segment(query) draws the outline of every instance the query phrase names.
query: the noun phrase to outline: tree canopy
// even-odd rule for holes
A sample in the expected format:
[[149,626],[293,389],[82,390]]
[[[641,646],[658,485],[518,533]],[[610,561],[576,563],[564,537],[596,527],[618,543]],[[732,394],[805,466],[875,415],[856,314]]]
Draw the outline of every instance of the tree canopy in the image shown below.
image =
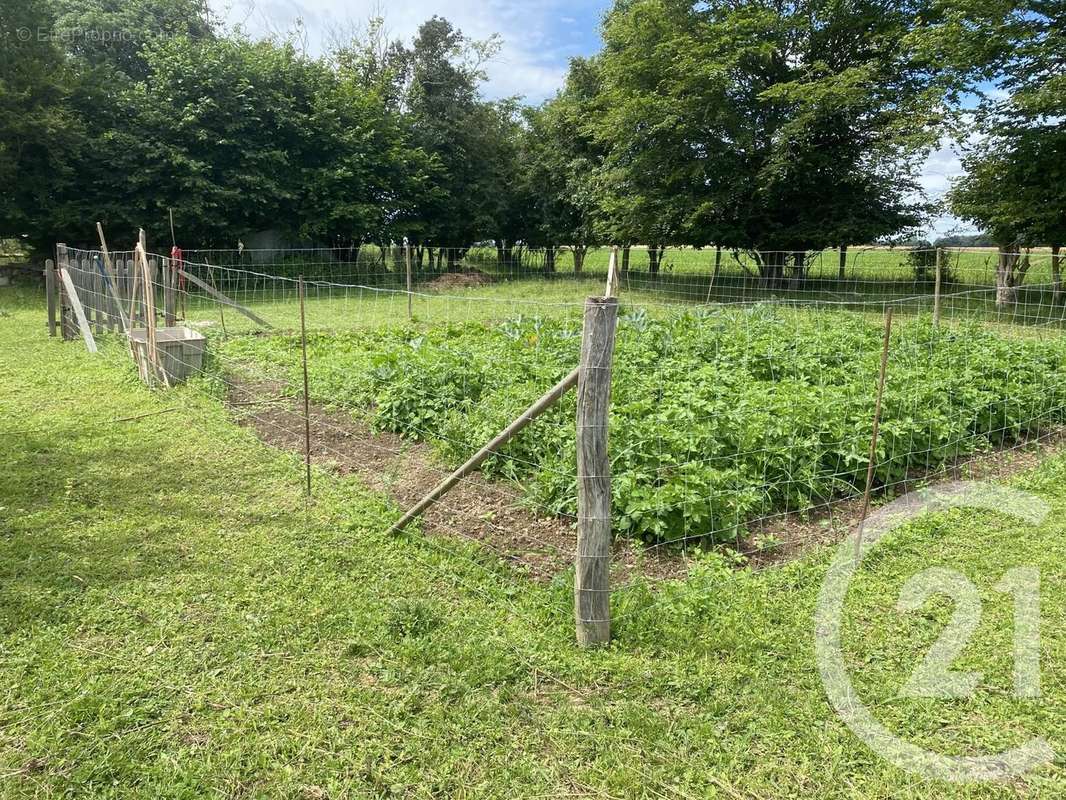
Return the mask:
[[[603,52],[573,62],[558,94],[535,108],[515,99],[486,100],[484,64],[498,53],[498,39],[473,40],[441,16],[426,20],[409,42],[389,38],[380,19],[320,57],[283,38],[256,40],[220,28],[200,0],[9,0],[0,12],[0,154],[0,233],[48,250],[56,240],[88,244],[99,218],[124,242],[142,225],[155,237],[169,239],[168,209],[174,208],[184,242],[227,247],[254,230],[275,229],[295,240],[347,247],[401,240],[460,249],[491,239],[505,259],[516,246],[543,249],[549,270],[557,247],[572,248],[577,262],[594,243],[648,244],[654,270],[661,247],[683,244],[751,251],[768,279],[803,278],[806,251],[911,235],[933,210],[917,182],[922,157],[948,134],[967,142],[967,177],[950,193],[951,208],[1006,243],[1058,242],[1063,234],[1064,77],[1061,3],[1051,0],[850,0],[706,0],[617,0],[603,21]],[[979,108],[963,112],[973,92],[984,93]],[[21,38],[20,30],[53,32]]]

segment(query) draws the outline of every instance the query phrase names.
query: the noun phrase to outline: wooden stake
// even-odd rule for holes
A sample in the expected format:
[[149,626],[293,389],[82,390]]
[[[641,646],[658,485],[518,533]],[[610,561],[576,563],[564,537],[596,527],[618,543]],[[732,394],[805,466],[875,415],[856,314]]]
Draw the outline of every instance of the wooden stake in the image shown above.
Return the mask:
[[101,222],[97,221],[96,225],[108,279],[108,290],[115,305],[124,331],[128,333],[129,327],[128,321],[123,311],[121,294],[118,290],[118,282],[117,271],[112,263]]
[[720,272],[721,258],[721,245],[716,245],[715,261],[713,271],[710,279],[705,303],[710,303],[714,286]]
[[885,383],[892,322],[892,307],[888,306],[885,311],[884,332],[878,385],[872,431],[865,488],[863,502],[856,541],[855,554],[857,563],[861,555],[864,524],[869,510],[873,478],[876,462],[876,451],[882,407],[883,394]]
[[939,246],[936,250],[935,271],[934,299],[933,318],[934,326],[939,326],[940,322],[940,302],[941,294],[942,272],[943,250]]
[[408,319],[411,320],[413,316],[413,312],[412,305],[413,301],[412,286],[412,265],[410,244],[405,241],[406,261],[406,276],[407,298],[407,311]]
[[618,266],[618,246],[612,246],[609,259],[607,282],[605,292],[607,297],[617,297],[619,283]]
[[144,234],[141,230],[141,240],[138,244],[135,252],[140,266],[143,284],[145,317],[147,358],[152,372],[169,388],[170,383],[164,367],[159,358],[156,340],[156,323],[155,294],[153,281],[147,257],[142,245]]
[[587,647],[606,643],[610,637],[610,602],[609,574],[611,543],[611,491],[608,443],[608,422],[610,402],[611,374],[618,308],[617,299],[612,297],[586,299],[582,345],[576,426],[577,446],[578,534],[575,568],[574,603],[577,641],[580,646]]
[[[220,321],[224,339],[229,337],[226,330],[224,315],[224,304],[220,303],[218,305],[220,316]],[[218,292],[217,286],[213,277],[213,269],[205,257],[205,264],[207,265],[208,273],[208,278],[212,289],[216,292]],[[183,273],[187,278],[187,273]]]
[[235,302],[207,283],[183,269],[179,269],[178,274],[183,276],[189,281],[203,289],[222,303],[230,306],[240,313],[262,326],[268,328],[274,327],[249,309]]
[[312,493],[310,424],[309,409],[309,384],[307,360],[307,350],[305,312],[305,292],[303,275],[298,278],[298,286],[300,309],[301,339],[303,378],[303,393],[305,436],[306,493],[309,499]]
[[175,301],[176,297],[175,290],[176,276],[173,271],[170,259],[162,257],[162,268],[164,311],[164,324],[169,327],[176,325],[176,305]]
[[45,276],[48,328],[50,337],[55,337],[57,328],[56,321],[56,313],[57,309],[56,298],[56,283],[54,262],[51,258],[45,261]]
[[413,507],[396,523],[389,529],[389,533],[397,533],[436,502],[464,477],[476,469],[489,457],[560,399],[571,388],[578,382],[580,368],[575,368],[512,422],[487,444],[451,474]]

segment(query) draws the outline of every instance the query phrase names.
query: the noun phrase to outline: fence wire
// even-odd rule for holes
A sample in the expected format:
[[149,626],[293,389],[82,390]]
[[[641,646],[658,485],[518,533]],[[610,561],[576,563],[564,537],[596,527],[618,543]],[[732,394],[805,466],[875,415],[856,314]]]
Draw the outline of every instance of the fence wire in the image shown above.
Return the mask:
[[[792,289],[758,274],[736,294],[699,296],[708,286],[697,272],[687,276],[696,292],[675,293],[681,281],[653,290],[632,263],[622,277],[610,431],[615,586],[619,592],[638,583],[682,576],[709,551],[726,551],[756,563],[772,563],[855,526],[868,467],[885,309],[895,311],[872,489],[879,499],[962,470],[1010,470],[1013,450],[1057,439],[1066,414],[1066,346],[1060,333],[1066,312],[1051,253],[1001,254],[978,251],[944,251],[940,286],[903,274],[915,264],[912,251],[897,277],[860,278],[853,264],[851,296],[816,284],[827,267],[808,255],[804,283]],[[381,271],[313,273],[305,279],[313,461],[320,468],[351,472],[408,507],[578,363],[584,295],[602,293],[601,278],[543,280],[543,275],[469,282],[415,273],[411,292],[406,291],[406,251],[366,255]],[[244,268],[213,254],[187,252],[180,264],[158,255],[148,256],[158,326],[195,330],[206,338],[202,358],[181,342],[165,344],[175,381],[229,402],[235,416],[276,446],[303,454],[298,278],[277,272],[297,255]],[[574,398],[569,396],[492,457],[425,517],[426,531],[472,541],[540,580],[563,574],[573,559],[576,513]],[[67,268],[94,333],[122,344],[122,309],[135,328],[146,323],[145,293],[136,293],[133,254],[90,251],[69,250]],[[1025,257],[1023,279],[1005,289],[994,273],[1007,263],[1017,274]],[[338,265],[316,252],[298,266]],[[585,254],[584,268],[591,270],[596,252]],[[858,262],[875,251],[848,252]]]

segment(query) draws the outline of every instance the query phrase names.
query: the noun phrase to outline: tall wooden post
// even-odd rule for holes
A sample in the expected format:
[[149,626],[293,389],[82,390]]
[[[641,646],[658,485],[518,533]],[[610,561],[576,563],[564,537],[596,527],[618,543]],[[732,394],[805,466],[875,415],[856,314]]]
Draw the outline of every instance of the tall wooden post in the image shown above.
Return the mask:
[[307,358],[306,326],[305,319],[305,292],[303,275],[298,279],[298,286],[300,309],[301,339],[303,378],[303,394],[305,437],[305,460],[306,482],[306,494],[310,499],[312,492],[310,428],[309,405],[309,384]]
[[56,298],[56,283],[54,263],[52,259],[48,259],[45,263],[45,281],[49,336],[56,337],[56,313],[57,309]]
[[61,273],[70,263],[66,243],[58,243],[56,247],[57,258],[56,263],[59,304],[59,324],[61,337],[65,340],[74,339],[73,324],[71,317],[72,313],[69,309],[69,301],[67,300],[65,284],[62,280]]
[[617,297],[619,282],[618,259],[618,246],[616,245],[611,247],[609,258],[607,280],[605,291],[607,297]]
[[611,494],[608,437],[611,373],[619,301],[613,297],[591,297],[586,300],[578,386],[576,428],[577,448],[578,533],[574,589],[576,636],[579,646],[586,647],[606,643],[610,637],[609,571],[611,554]]
[[939,326],[940,320],[940,303],[941,295],[942,273],[943,249],[938,247],[936,250],[935,273],[934,295],[933,322],[935,326]]
[[162,263],[163,299],[164,303],[164,324],[168,327],[174,326],[176,322],[174,283],[174,278],[169,259],[163,256]]
[[406,271],[407,307],[407,316],[410,321],[413,316],[413,297],[412,290],[413,286],[412,275],[412,261],[410,244],[405,241]]
[[861,556],[862,545],[865,521],[869,511],[874,473],[876,465],[878,440],[890,342],[892,323],[892,306],[887,306],[885,310],[883,342],[872,429],[864,494],[856,540],[855,557],[857,563]]

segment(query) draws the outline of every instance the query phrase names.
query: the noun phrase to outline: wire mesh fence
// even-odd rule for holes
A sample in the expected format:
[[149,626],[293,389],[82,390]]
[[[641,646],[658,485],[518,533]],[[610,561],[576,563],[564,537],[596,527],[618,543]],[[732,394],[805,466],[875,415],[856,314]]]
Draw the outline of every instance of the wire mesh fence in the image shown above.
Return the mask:
[[[933,250],[932,282],[915,274],[914,258],[866,279],[855,265],[849,280],[862,290],[843,298],[817,284],[831,259],[807,259],[802,286],[780,288],[794,276],[754,272],[743,291],[706,301],[704,275],[689,272],[696,295],[640,286],[633,265],[619,274],[622,304],[617,325],[610,417],[612,572],[614,591],[624,593],[656,579],[678,577],[713,550],[758,562],[773,562],[858,521],[866,487],[882,498],[963,469],[1009,469],[1012,451],[1056,438],[1066,415],[1066,345],[1060,331],[1065,314],[1051,253],[945,252],[938,258]],[[603,293],[598,277],[519,280],[518,273],[464,287],[412,274],[412,290],[405,289],[409,250],[375,257],[379,273],[320,273],[304,280],[307,344],[300,331],[299,278],[186,251],[181,262],[161,256],[69,250],[64,262],[93,333],[121,343],[123,326],[187,329],[205,338],[200,352],[181,336],[160,344],[171,360],[162,377],[220,398],[267,443],[302,454],[307,447],[317,468],[354,474],[407,508],[446,477],[579,363],[585,295]],[[424,517],[425,531],[471,540],[536,578],[553,579],[573,565],[578,513],[576,398],[568,394],[467,476]],[[877,388],[888,307],[896,318],[888,342],[883,405]],[[1023,276],[1006,298],[995,271],[1005,265]],[[306,357],[309,406],[304,413],[303,361]],[[481,255],[467,250],[464,270]],[[598,254],[586,253],[587,276]]]

